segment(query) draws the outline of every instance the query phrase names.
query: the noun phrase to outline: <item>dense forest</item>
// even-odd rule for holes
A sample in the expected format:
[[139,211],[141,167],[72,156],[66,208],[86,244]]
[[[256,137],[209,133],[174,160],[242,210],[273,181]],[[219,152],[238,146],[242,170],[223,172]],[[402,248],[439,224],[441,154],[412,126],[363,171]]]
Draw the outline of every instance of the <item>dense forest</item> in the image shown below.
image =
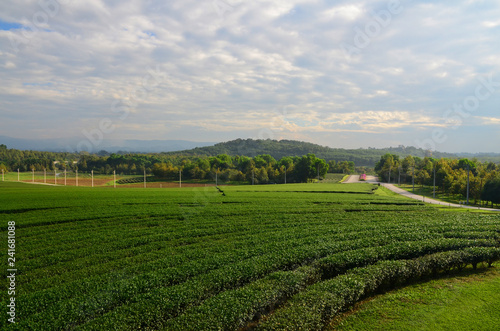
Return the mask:
[[[13,171],[19,169],[22,171],[30,171],[31,169],[40,170],[46,169],[48,170],[52,170],[59,166],[72,165],[80,159],[80,154],[72,153],[58,153],[52,152],[30,151],[24,151],[13,149],[8,149],[6,145],[2,144],[0,146],[0,169],[7,171]],[[62,165],[58,165],[58,161],[62,161]]]
[[433,186],[435,182],[436,189],[445,194],[454,194],[461,195],[465,198],[467,195],[467,183],[469,180],[469,197],[474,200],[474,205],[479,200],[489,201],[493,203],[500,204],[500,165],[492,162],[481,162],[475,159],[450,159],[444,158],[440,159],[428,157],[420,158],[419,157],[407,156],[401,159],[400,156],[388,153],[380,158],[379,162],[375,165],[375,170],[381,180],[394,183],[411,183],[422,186],[424,185]]
[[194,163],[187,160],[183,161],[181,165],[175,166],[171,163],[158,163],[153,166],[153,174],[158,178],[177,179],[180,170],[184,178],[197,179],[214,179],[217,175],[217,179],[226,182],[234,182],[267,183],[306,182],[313,178],[326,176],[325,175],[329,169],[329,165],[325,160],[317,158],[314,154],[310,153],[301,157],[284,157],[279,160],[274,159],[271,155],[265,154],[253,157],[241,156],[232,157],[226,154],[222,154],[212,157],[199,158]]

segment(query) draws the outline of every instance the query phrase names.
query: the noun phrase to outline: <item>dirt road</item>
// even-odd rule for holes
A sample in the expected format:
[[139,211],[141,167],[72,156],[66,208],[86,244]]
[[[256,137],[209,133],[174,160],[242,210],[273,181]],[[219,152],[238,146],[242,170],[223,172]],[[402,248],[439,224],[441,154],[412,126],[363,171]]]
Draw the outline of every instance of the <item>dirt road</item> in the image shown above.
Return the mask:
[[358,183],[359,181],[359,177],[361,176],[357,175],[350,175],[346,180],[341,183],[347,184],[352,183]]

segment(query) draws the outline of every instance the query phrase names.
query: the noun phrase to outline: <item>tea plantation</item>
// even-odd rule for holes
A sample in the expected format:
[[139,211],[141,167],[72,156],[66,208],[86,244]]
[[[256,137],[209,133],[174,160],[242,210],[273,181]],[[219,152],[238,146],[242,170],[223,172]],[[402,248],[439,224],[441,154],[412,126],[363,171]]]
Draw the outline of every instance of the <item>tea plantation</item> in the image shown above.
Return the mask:
[[305,184],[211,187],[172,189],[147,189],[62,187],[0,182],[0,212],[3,250],[1,305],[5,311],[11,297],[8,293],[7,236],[10,224],[15,224],[15,266],[17,270],[15,282],[15,324],[10,323],[4,311],[0,324],[2,330],[232,330],[242,329],[273,330],[319,330],[339,313],[367,296],[429,275],[434,276],[467,266],[490,265],[500,258],[500,214],[493,214],[443,212],[412,200],[380,194],[378,186],[367,184]]

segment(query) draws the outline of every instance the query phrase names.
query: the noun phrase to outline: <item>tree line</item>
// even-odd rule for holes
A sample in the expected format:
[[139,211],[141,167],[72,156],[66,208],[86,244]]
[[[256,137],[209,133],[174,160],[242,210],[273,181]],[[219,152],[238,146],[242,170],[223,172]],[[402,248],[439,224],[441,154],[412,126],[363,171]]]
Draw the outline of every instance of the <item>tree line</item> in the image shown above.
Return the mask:
[[73,165],[79,159],[79,155],[75,153],[58,153],[52,152],[30,151],[25,151],[14,149],[8,149],[6,145],[0,143],[0,170],[4,170],[5,172],[12,171],[17,171],[18,168],[21,172],[30,171],[33,169],[37,171],[48,170],[53,170],[64,166],[55,162],[59,160],[64,160],[64,165]]
[[317,158],[314,154],[310,153],[301,157],[284,157],[278,160],[267,154],[258,155],[254,157],[242,156],[236,156],[232,157],[226,154],[222,154],[212,157],[198,158],[192,161],[188,159],[184,159],[180,164],[176,165],[170,162],[166,162],[158,163],[153,165],[153,173],[157,178],[168,179],[175,179],[179,177],[179,171],[183,178],[204,180],[202,179],[208,179],[213,180],[217,175],[217,179],[226,182],[249,182],[257,184],[269,183],[300,182],[306,182],[313,178],[326,176],[329,166],[325,160]]
[[423,158],[408,156],[402,159],[397,155],[391,154],[384,154],[375,166],[375,170],[382,181],[394,183],[403,183],[407,184],[411,183],[422,187],[425,185],[432,186],[436,185],[436,191],[446,194],[455,195],[460,195],[465,199],[467,196],[467,182],[469,182],[469,197],[473,199],[475,205],[479,199],[493,203],[500,204],[500,165],[490,162],[481,162],[475,159],[454,159],[425,157]]
[[291,156],[283,157],[278,160],[268,154],[263,154],[252,157],[246,156],[232,156],[225,154],[220,154],[216,156],[192,156],[172,155],[161,153],[139,154],[134,153],[124,154],[112,154],[102,151],[96,154],[82,153],[62,153],[27,151],[9,149],[4,145],[0,145],[0,168],[7,172],[20,170],[21,172],[62,170],[86,172],[94,171],[94,173],[110,175],[114,172],[120,175],[143,175],[144,171],[148,174],[152,174],[159,179],[177,180],[180,174],[184,179],[203,180],[214,180],[216,176],[220,181],[227,182],[279,183],[288,182],[306,182],[313,178],[324,177],[327,172],[348,174],[355,171],[355,164],[351,161],[345,161],[325,160],[317,157],[311,153],[301,156]]

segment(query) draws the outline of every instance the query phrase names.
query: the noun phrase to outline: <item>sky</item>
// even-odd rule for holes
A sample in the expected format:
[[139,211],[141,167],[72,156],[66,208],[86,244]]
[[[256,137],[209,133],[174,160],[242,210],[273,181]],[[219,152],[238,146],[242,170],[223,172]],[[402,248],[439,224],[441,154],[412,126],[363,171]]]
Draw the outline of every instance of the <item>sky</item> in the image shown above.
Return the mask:
[[332,147],[349,148],[386,147],[403,145],[448,152],[500,152],[500,2],[475,0],[459,1],[362,1],[282,0],[267,1],[219,0],[194,1],[188,0],[150,1],[128,0],[2,0],[0,7],[0,135],[26,139],[79,138],[75,149],[97,151],[103,139],[227,141],[239,138],[301,140]]

